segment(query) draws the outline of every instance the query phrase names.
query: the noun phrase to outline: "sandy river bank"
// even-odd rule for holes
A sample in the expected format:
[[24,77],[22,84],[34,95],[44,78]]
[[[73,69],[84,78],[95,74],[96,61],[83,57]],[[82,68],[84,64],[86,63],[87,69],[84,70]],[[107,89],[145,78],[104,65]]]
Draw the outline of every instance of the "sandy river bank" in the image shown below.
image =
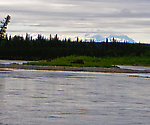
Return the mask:
[[117,67],[109,68],[93,67],[75,67],[59,66],[41,66],[25,65],[21,65],[5,64],[0,64],[0,68],[7,68],[18,69],[22,69],[37,70],[47,70],[62,71],[76,71],[91,72],[103,72],[118,73],[150,73],[150,71],[148,70],[138,70],[122,69]]

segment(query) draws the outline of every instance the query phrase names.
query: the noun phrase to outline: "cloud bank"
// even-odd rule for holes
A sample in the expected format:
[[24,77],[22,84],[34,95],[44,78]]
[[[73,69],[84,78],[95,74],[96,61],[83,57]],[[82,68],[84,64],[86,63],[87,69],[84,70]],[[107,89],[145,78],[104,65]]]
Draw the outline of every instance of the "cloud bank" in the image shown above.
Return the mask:
[[119,0],[79,0],[22,0],[6,0],[0,3],[0,17],[1,21],[7,14],[10,14],[12,18],[11,22],[8,28],[8,33],[20,32],[24,33],[28,32],[35,33],[87,33],[121,34],[125,34],[128,35],[137,40],[142,40],[146,42],[150,42],[150,38],[147,37],[150,32],[150,0],[125,0],[127,1]]

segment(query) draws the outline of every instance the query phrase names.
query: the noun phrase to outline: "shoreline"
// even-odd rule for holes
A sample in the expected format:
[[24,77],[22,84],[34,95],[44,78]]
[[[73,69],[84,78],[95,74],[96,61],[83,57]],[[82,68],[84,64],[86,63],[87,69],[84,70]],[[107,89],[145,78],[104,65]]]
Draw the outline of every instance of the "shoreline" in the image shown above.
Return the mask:
[[150,71],[148,70],[137,70],[127,69],[123,69],[116,67],[110,68],[94,67],[75,67],[59,66],[42,66],[26,65],[22,65],[6,64],[0,64],[0,68],[4,68],[17,69],[35,70],[41,70],[56,71],[73,71],[88,72],[96,72],[111,73],[150,73]]

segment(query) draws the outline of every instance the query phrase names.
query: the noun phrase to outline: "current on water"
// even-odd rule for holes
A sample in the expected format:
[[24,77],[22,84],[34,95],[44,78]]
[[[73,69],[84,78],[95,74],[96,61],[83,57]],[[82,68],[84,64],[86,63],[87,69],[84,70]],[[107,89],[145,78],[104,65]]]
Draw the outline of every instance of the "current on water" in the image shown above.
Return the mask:
[[27,70],[21,70],[1,69],[0,72],[0,125],[150,125],[150,74],[120,74],[106,73],[72,72],[45,71]]

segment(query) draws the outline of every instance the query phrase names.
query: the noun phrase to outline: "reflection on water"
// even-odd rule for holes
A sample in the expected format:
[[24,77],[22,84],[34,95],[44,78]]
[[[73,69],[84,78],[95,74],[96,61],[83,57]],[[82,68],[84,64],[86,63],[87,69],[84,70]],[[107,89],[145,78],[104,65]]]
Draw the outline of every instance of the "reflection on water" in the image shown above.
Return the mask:
[[[0,72],[0,124],[5,125],[140,125],[149,125],[150,121],[149,116],[150,118],[150,91],[150,79],[143,77],[132,77],[131,74],[122,74],[100,73],[91,73],[69,72],[38,71],[26,70],[11,70],[13,71]],[[150,73],[145,75],[150,76]],[[137,74],[140,76],[142,74]]]
[[119,65],[117,66],[123,69],[127,69],[136,70],[143,70],[150,71],[150,67],[138,66],[129,66]]
[[0,60],[0,64],[11,64],[16,63],[17,64],[21,64],[29,62],[30,62],[32,61],[28,61],[16,60]]

